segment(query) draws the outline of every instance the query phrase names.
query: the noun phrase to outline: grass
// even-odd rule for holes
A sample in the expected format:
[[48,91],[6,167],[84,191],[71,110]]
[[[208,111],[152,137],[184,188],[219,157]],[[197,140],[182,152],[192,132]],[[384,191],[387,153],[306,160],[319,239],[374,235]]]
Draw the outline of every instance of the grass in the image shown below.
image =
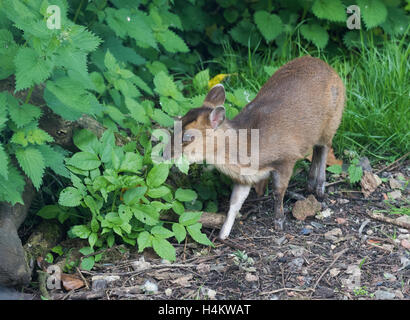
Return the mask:
[[345,83],[347,95],[345,110],[340,127],[333,141],[333,145],[336,155],[342,158],[344,150],[351,150],[370,158],[372,162],[385,161],[392,161],[410,149],[410,135],[409,124],[410,120],[409,103],[410,92],[409,57],[410,50],[405,36],[401,39],[385,40],[382,46],[372,44],[371,39],[359,49],[330,54],[326,52],[304,48],[297,38],[294,43],[284,54],[280,55],[271,50],[257,51],[248,50],[248,55],[237,52],[228,44],[224,46],[224,55],[221,59],[212,61],[211,68],[222,73],[236,74],[223,83],[228,92],[240,88],[244,88],[256,93],[269,77],[272,72],[282,65],[294,58],[308,54],[325,60],[337,71]]

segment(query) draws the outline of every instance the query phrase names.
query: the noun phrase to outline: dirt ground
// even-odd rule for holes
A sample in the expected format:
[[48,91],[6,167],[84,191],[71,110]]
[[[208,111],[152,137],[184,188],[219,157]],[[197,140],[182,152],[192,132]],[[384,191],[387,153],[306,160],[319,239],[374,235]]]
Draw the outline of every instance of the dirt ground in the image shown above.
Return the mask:
[[[81,271],[81,279],[86,281],[88,286],[74,291],[58,290],[49,293],[56,299],[259,299],[283,300],[292,299],[333,299],[337,300],[364,299],[410,299],[410,252],[407,246],[410,241],[410,230],[399,226],[374,219],[367,214],[376,210],[392,210],[384,201],[392,189],[388,180],[400,176],[409,179],[410,167],[408,161],[378,173],[385,180],[366,200],[358,188],[353,189],[346,183],[335,184],[327,188],[321,211],[325,218],[309,217],[304,221],[295,220],[290,212],[296,200],[286,197],[287,223],[284,231],[274,231],[273,226],[273,201],[268,197],[257,198],[255,193],[251,194],[241,210],[242,218],[236,223],[229,239],[224,244],[215,239],[218,230],[205,229],[216,248],[207,248],[190,242],[177,245],[177,261],[171,264],[161,260],[151,251],[146,250],[143,254],[115,249],[117,256],[115,262],[98,263],[91,272]],[[409,208],[409,185],[400,190],[401,196],[390,203],[399,208]],[[293,183],[288,191],[308,196],[302,183]],[[384,212],[384,216],[398,217]]]

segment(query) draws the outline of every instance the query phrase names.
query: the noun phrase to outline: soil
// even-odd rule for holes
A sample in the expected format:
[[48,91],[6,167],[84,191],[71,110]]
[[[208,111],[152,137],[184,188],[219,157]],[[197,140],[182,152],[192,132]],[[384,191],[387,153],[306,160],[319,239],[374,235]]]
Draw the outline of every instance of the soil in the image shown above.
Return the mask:
[[[290,212],[296,200],[286,197],[285,202],[287,220],[284,232],[273,229],[273,200],[269,197],[258,198],[255,192],[251,194],[241,210],[242,218],[237,221],[229,238],[223,243],[215,239],[218,230],[203,229],[215,244],[215,248],[201,246],[190,242],[177,245],[177,261],[171,264],[161,260],[152,251],[147,250],[142,254],[128,251],[122,252],[119,247],[112,249],[118,253],[115,261],[98,263],[91,272],[81,271],[81,277],[87,281],[88,288],[84,287],[75,291],[57,290],[50,294],[57,299],[257,299],[333,299],[338,300],[355,299],[410,299],[410,253],[405,241],[410,242],[410,230],[372,218],[367,214],[376,210],[387,210],[392,209],[385,202],[387,193],[392,191],[388,179],[402,175],[409,180],[410,168],[408,161],[379,172],[380,178],[386,178],[380,186],[366,199],[358,188],[353,188],[347,183],[338,183],[327,188],[321,211],[331,215],[324,218],[310,217],[303,221],[296,220]],[[402,190],[401,198],[391,202],[394,206],[408,209],[410,196],[408,184]],[[91,278],[101,274],[106,281],[102,289],[91,290],[93,284]],[[302,182],[290,184],[289,191],[308,196]]]

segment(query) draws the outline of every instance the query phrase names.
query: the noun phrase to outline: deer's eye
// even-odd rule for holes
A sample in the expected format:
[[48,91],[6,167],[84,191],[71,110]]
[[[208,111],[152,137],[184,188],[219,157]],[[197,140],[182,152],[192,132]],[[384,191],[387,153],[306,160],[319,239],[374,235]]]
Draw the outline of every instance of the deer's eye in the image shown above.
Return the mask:
[[195,136],[190,134],[186,132],[183,135],[183,139],[182,137],[183,142],[192,142],[195,138]]

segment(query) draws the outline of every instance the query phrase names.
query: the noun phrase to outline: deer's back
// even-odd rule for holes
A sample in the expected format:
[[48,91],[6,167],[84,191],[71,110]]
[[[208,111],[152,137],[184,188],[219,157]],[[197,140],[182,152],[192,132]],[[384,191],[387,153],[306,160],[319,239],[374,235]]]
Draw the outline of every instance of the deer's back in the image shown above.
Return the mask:
[[342,81],[335,71],[324,61],[309,56],[305,56],[291,61],[277,70],[261,89],[257,95],[237,116],[233,121],[235,127],[259,129],[261,153],[260,157],[261,163],[272,161],[272,156],[279,160],[289,158],[302,158],[316,144],[329,144],[339,125],[343,110],[345,90]]

